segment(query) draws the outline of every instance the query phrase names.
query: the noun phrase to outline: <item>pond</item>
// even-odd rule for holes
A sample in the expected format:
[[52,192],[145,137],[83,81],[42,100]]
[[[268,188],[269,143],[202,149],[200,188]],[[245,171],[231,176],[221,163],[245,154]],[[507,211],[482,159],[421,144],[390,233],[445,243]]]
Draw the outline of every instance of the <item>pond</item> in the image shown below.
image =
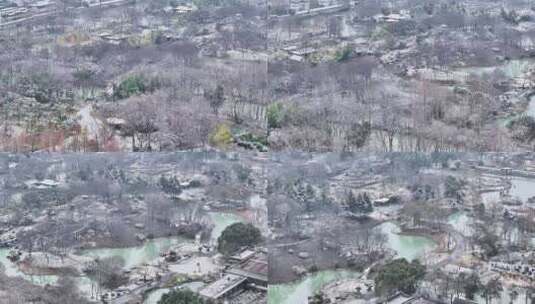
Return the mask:
[[338,280],[348,278],[358,278],[361,273],[344,270],[328,270],[324,271],[320,271],[309,275],[297,281],[291,283],[283,284],[270,285],[268,291],[268,304],[308,304],[308,297],[313,295],[321,290],[325,285]]
[[239,216],[235,214],[229,213],[210,212],[209,215],[211,220],[214,225],[214,227],[211,233],[211,242],[215,242],[221,234],[225,228],[232,224],[239,222],[243,222],[243,219]]
[[[306,277],[294,282],[283,284],[270,285],[268,293],[268,304],[306,304],[309,297],[320,291],[322,287],[332,282],[346,278],[356,278],[360,277],[360,273],[344,270],[326,270],[307,275]],[[397,233],[401,230],[395,223],[387,222],[375,227],[387,235],[387,246],[395,251],[398,257],[402,257],[411,260],[421,257],[427,252],[433,250],[437,245],[432,239],[425,237],[419,236],[401,235]]]
[[[95,258],[107,258],[115,256],[119,256],[123,258],[125,262],[125,268],[130,269],[136,266],[153,263],[157,261],[160,257],[160,253],[170,249],[178,245],[193,242],[180,237],[168,237],[164,238],[158,238],[146,241],[143,245],[134,247],[120,248],[103,248],[83,250],[80,255]],[[220,213],[212,212],[208,214],[215,227],[211,233],[211,241],[215,242],[225,228],[234,223],[242,221],[242,219],[237,215],[229,213]],[[183,263],[175,266],[177,272],[182,272],[192,270],[197,271],[197,261],[194,263]],[[86,278],[79,280],[79,288],[86,291],[90,290],[91,282]],[[202,261],[202,271],[209,271],[215,267],[208,261]],[[154,295],[150,297],[159,299],[158,294]],[[162,294],[166,292],[162,291]]]
[[421,258],[425,253],[434,249],[437,245],[435,241],[428,237],[407,235],[399,234],[400,228],[395,224],[391,222],[386,222],[376,227],[379,229],[387,236],[387,246],[396,252],[398,257],[404,258],[410,261],[416,258]]
[[[81,251],[81,255],[94,258],[106,258],[114,256],[119,256],[123,258],[125,262],[125,268],[128,269],[139,265],[151,263],[157,261],[161,252],[168,250],[178,245],[190,242],[189,240],[179,237],[166,237],[164,238],[158,238],[146,241],[143,245],[134,247],[120,248],[107,248],[89,249]],[[211,240],[215,241],[226,227],[236,222],[242,221],[238,215],[227,213],[219,213],[211,212],[209,216],[214,225],[215,225],[211,233]]]
[[81,254],[83,256],[102,259],[117,256],[122,257],[125,262],[124,268],[129,269],[139,265],[155,262],[160,256],[161,252],[168,250],[177,245],[184,243],[189,241],[179,237],[171,237],[167,238],[158,238],[146,241],[143,245],[134,247],[120,248],[109,248],[87,249],[82,251]]
[[[153,263],[159,259],[161,252],[168,250],[178,245],[187,243],[192,241],[179,237],[166,237],[162,238],[158,238],[146,241],[143,245],[134,247],[118,248],[107,248],[87,249],[80,252],[82,256],[94,258],[107,258],[115,256],[123,257],[125,263],[124,268],[129,269],[140,265]],[[10,249],[0,249],[0,262],[3,266],[7,276],[16,277],[21,277],[30,282],[40,285],[53,284],[57,282],[60,277],[53,275],[27,275],[20,271],[16,266],[7,259]],[[215,242],[225,228],[234,223],[244,221],[241,217],[237,215],[229,213],[220,213],[212,212],[208,215],[215,226],[211,233],[211,241]],[[90,294],[91,288],[91,280],[84,276],[75,278],[76,283],[82,293]],[[214,268],[211,264],[207,262],[207,269]],[[195,285],[188,286],[192,288]]]

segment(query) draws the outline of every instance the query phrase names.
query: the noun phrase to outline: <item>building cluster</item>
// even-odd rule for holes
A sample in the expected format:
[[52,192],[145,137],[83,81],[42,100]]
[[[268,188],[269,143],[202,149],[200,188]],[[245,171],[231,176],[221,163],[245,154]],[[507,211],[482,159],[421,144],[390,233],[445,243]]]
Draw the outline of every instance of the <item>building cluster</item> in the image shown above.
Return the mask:
[[260,249],[254,250],[246,249],[241,252],[231,257],[225,271],[221,275],[219,279],[213,282],[199,291],[200,295],[205,298],[220,303],[252,303],[257,301],[261,302],[266,299],[268,280],[268,269],[267,254],[265,249]]
[[500,261],[492,261],[490,264],[491,270],[496,272],[508,274],[508,275],[523,278],[535,283],[535,266],[527,264],[521,262],[517,262],[513,263]]
[[55,2],[50,0],[34,1],[13,1],[5,0],[0,2],[0,23],[8,22],[30,17],[35,14],[42,13],[49,11],[55,7]]

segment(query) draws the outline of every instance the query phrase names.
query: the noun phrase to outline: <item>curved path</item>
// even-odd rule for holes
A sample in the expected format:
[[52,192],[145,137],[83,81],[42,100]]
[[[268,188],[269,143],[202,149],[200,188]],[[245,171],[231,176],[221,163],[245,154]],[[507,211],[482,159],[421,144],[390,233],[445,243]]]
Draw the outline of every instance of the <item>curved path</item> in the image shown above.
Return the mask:
[[[448,224],[444,226],[446,229],[445,233],[449,235],[452,239],[453,237],[454,247],[450,253],[445,257],[432,262],[427,264],[430,267],[442,267],[448,264],[454,263],[458,260],[467,252],[468,246],[465,236],[454,228],[452,225]],[[430,253],[431,256],[436,253]]]

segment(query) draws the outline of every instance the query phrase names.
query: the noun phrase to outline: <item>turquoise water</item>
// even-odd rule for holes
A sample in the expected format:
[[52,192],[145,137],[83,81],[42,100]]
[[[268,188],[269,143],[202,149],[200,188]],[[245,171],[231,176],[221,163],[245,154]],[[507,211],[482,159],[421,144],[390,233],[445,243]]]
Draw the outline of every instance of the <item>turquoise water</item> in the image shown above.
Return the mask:
[[[135,266],[156,261],[159,257],[161,252],[168,250],[173,247],[182,243],[188,242],[188,240],[178,237],[171,237],[167,238],[159,238],[146,241],[142,246],[123,248],[103,248],[82,250],[81,254],[84,256],[103,258],[115,256],[119,256],[123,258],[125,262],[125,268],[129,269]],[[242,221],[242,220],[238,215],[227,213],[216,213],[214,212],[209,214],[209,216],[214,225],[214,227],[211,233],[211,240],[215,241],[226,227],[234,223]]]
[[[308,297],[313,295],[320,290],[324,286],[335,281],[346,278],[359,277],[360,273],[344,270],[327,270],[311,274],[295,282],[284,284],[270,285],[268,293],[268,304],[308,304]],[[427,252],[433,250],[437,245],[432,239],[424,237],[397,234],[399,228],[395,223],[386,222],[375,228],[380,230],[387,235],[387,246],[395,251],[398,257],[402,257],[410,260],[421,257]]]
[[220,213],[212,212],[209,214],[211,220],[214,225],[214,227],[211,233],[211,241],[215,242],[221,234],[225,228],[232,224],[239,222],[243,222],[243,219],[239,216],[235,214],[229,213]]
[[421,236],[401,235],[397,233],[401,230],[395,223],[387,222],[377,226],[381,231],[387,235],[387,246],[396,252],[398,257],[404,258],[410,261],[416,258],[421,258],[425,253],[434,249],[437,245],[435,241],[429,238]]
[[[180,244],[188,241],[179,237],[171,237],[169,238],[159,238],[146,241],[143,245],[134,247],[122,248],[109,248],[87,249],[81,252],[82,256],[97,258],[107,258],[115,256],[123,257],[125,264],[125,268],[129,269],[133,267],[154,262],[160,257],[160,253]],[[52,284],[56,283],[59,277],[52,275],[35,275],[31,276],[23,273],[12,263],[7,258],[10,249],[0,249],[0,262],[4,267],[6,275],[11,276],[17,276],[40,285]],[[243,221],[238,215],[222,213],[210,213],[210,217],[214,225],[215,225],[210,238],[215,241],[226,227],[234,223]],[[79,285],[80,289],[85,290],[90,284],[89,279],[78,278]]]
[[308,297],[313,295],[322,289],[325,285],[338,280],[346,278],[357,278],[361,275],[356,272],[341,270],[328,270],[324,271],[320,271],[309,275],[298,281],[286,284],[270,285],[268,291],[268,304],[308,304]]
[[146,241],[142,246],[123,248],[103,248],[82,250],[81,255],[83,256],[95,258],[107,258],[115,256],[118,256],[123,258],[125,262],[125,268],[129,269],[136,266],[155,262],[160,257],[160,253],[187,241],[185,239],[177,237],[171,237],[169,238],[159,238]]

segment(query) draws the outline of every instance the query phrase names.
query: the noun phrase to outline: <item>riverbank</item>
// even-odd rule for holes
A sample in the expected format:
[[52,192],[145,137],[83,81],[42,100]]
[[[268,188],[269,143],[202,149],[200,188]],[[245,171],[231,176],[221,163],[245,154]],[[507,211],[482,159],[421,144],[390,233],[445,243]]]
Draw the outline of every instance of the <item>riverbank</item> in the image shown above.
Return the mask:
[[332,270],[318,271],[307,275],[298,280],[291,283],[281,284],[270,284],[268,291],[268,304],[308,304],[308,297],[319,291],[328,284],[343,279],[360,277],[361,273],[342,269]]
[[356,255],[346,248],[342,253],[342,244],[351,244],[352,240],[348,239],[347,242],[333,243],[335,232],[331,238],[323,237],[317,237],[313,239],[299,240],[282,244],[276,244],[270,247],[270,263],[271,267],[270,282],[274,284],[280,284],[291,283],[312,272],[342,269],[352,271],[361,271],[369,265],[379,260],[389,256],[389,251],[393,251],[395,256],[405,258],[409,260],[422,257],[431,251],[438,251],[445,242],[446,237],[442,235],[430,235],[419,233],[403,233],[397,223],[389,221],[382,222],[375,221],[367,223],[366,228],[386,236],[386,242],[382,251],[377,251],[372,255]]
[[337,249],[324,247],[323,240],[310,239],[300,243],[290,248],[282,247],[276,248],[271,246],[269,255],[270,275],[269,273],[270,284],[283,284],[290,283],[305,277],[308,273],[312,273],[320,271],[325,271],[335,269],[345,269],[349,268],[348,262],[344,257],[340,256]]

